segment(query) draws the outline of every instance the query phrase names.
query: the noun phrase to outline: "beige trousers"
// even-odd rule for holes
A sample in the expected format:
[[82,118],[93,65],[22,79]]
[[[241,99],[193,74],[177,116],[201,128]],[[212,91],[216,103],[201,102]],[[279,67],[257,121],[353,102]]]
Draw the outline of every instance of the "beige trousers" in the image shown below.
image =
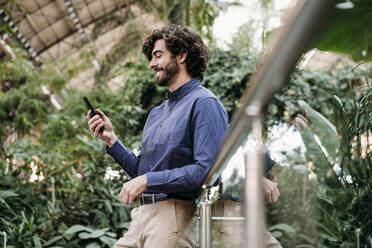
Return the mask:
[[188,201],[171,199],[151,204],[143,205],[133,209],[131,213],[132,220],[128,232],[115,243],[115,248],[186,248],[194,248],[196,243],[196,220],[193,216],[196,208],[194,203]]

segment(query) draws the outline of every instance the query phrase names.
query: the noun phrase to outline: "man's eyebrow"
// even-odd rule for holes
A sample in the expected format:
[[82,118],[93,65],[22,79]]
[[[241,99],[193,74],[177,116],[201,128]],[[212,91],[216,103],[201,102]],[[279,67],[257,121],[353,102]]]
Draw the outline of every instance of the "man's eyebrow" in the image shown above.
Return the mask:
[[152,56],[154,56],[158,53],[162,53],[165,51],[160,50],[156,50],[152,52]]

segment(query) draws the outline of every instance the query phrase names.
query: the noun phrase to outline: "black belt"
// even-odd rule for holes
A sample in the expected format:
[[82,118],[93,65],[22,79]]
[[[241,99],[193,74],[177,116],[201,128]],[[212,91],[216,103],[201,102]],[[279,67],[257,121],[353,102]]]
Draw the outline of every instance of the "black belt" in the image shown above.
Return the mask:
[[148,193],[143,193],[139,197],[138,196],[140,205],[151,204],[161,201],[167,200],[170,199],[174,199],[183,200],[192,201],[192,199],[188,197],[179,195],[166,194],[162,193],[156,193],[152,194]]

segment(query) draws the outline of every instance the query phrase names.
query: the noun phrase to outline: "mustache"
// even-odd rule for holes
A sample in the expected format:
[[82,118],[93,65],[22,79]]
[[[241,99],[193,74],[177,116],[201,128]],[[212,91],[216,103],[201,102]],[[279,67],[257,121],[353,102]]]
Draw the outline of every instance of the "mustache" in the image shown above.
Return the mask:
[[159,70],[164,70],[164,68],[162,67],[155,67],[152,69],[156,72],[161,71]]

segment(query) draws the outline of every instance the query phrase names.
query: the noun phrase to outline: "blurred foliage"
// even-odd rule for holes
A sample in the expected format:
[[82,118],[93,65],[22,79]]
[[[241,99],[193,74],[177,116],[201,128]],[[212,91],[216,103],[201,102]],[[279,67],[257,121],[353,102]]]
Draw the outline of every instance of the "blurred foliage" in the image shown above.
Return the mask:
[[[342,240],[353,240],[352,234],[359,233],[361,244],[368,248],[368,244],[372,239],[372,217],[371,212],[367,209],[371,209],[372,189],[372,146],[371,142],[372,132],[372,108],[372,86],[369,78],[366,85],[358,89],[351,99],[341,99],[335,96],[334,105],[335,110],[334,120],[342,141],[339,154],[340,162],[340,180],[343,185],[343,191],[348,193],[348,198],[343,198],[341,194],[339,195],[335,193],[336,189],[332,192],[336,197],[335,201],[343,201],[344,205],[340,206],[336,221],[348,224],[340,227],[336,225],[331,226]],[[334,206],[325,204],[326,211]],[[337,247],[338,243],[334,244],[329,244],[333,247]]]
[[215,19],[218,15],[219,10],[224,1],[210,0],[212,1],[196,0],[142,0],[136,2],[140,7],[148,12],[155,13],[162,20],[167,24],[179,24],[189,26],[206,38],[212,41],[212,27]]
[[365,84],[365,79],[372,76],[371,68],[368,67],[363,69],[359,67],[353,68],[350,66],[345,66],[341,68],[331,68],[328,70],[321,70],[297,69],[291,74],[288,80],[289,82],[275,95],[273,101],[268,107],[268,117],[266,123],[269,127],[277,122],[290,122],[296,114],[303,112],[302,111],[298,103],[299,99],[306,102],[317,111],[329,118],[334,112],[332,107],[333,95],[339,96],[343,98],[351,97],[353,93],[353,89]]
[[325,239],[324,244],[328,247],[355,247],[357,236],[359,236],[361,247],[369,247],[369,243],[372,238],[372,224],[370,211],[364,211],[371,208],[370,199],[371,199],[372,173],[372,144],[368,140],[368,136],[372,135],[371,113],[372,89],[371,85],[367,82],[367,85],[357,89],[358,95],[354,95],[350,98],[341,100],[338,96],[334,96],[334,104],[335,114],[333,118],[336,124],[338,134],[318,135],[320,142],[328,153],[332,153],[333,146],[327,143],[333,136],[342,139],[337,155],[338,161],[333,165],[334,173],[327,175],[328,181],[322,186],[323,196],[319,202],[319,216],[320,230],[324,232]]
[[59,90],[64,86],[67,81],[60,74],[55,72],[52,68],[46,65],[43,69],[34,67],[26,58],[26,54],[21,50],[15,48],[18,58],[14,61],[6,61],[0,64],[0,80],[1,84],[0,101],[0,121],[2,124],[0,130],[0,143],[3,147],[3,138],[6,133],[15,131],[21,134],[28,133],[30,128],[46,120],[48,114],[52,110],[48,104],[48,97],[43,92],[41,88],[42,84],[54,90]]
[[[4,1],[1,1],[0,4],[0,12],[4,12],[6,15],[10,15],[11,13],[11,8],[15,6],[20,6],[20,4],[15,1],[17,0],[8,0]],[[4,32],[13,33],[14,31],[7,23],[3,22],[1,22],[0,25],[0,30],[3,31],[4,29]]]
[[[104,146],[90,135],[87,129],[85,118],[86,109],[81,100],[82,93],[70,90],[63,95],[61,89],[68,79],[48,66],[35,68],[26,59],[22,51],[15,49],[16,57],[15,61],[5,61],[0,64],[1,80],[0,104],[1,114],[1,176],[2,180],[0,188],[0,222],[1,230],[7,233],[9,247],[93,247],[98,241],[98,247],[112,247],[112,239],[120,236],[128,228],[131,208],[122,205],[118,196],[124,178],[120,176],[107,180],[107,168],[117,168],[113,160],[106,156]],[[94,227],[94,235],[66,236],[65,231],[70,227],[77,224]],[[50,96],[43,93],[42,86],[46,86],[64,99],[63,111],[55,109],[51,103]],[[135,115],[135,105],[126,110],[124,105],[117,106],[123,114],[119,117]],[[117,101],[112,98],[112,94],[105,94],[99,99],[114,104],[122,97],[115,93]],[[87,94],[95,101],[100,95],[100,89],[96,89]],[[9,143],[9,139],[13,133],[18,137],[17,141]],[[128,130],[137,123],[133,121],[125,126]],[[110,228],[101,235],[96,230]],[[112,107],[112,111],[121,112]],[[107,104],[108,109],[114,105]]]
[[250,57],[240,56],[239,55],[229,51],[225,51],[218,48],[211,49],[210,58],[202,85],[213,91],[223,104],[228,112],[229,120],[233,113],[233,112],[239,105],[239,100],[244,91],[250,76],[253,72],[254,64]]
[[[358,238],[362,247],[369,247],[372,236],[372,224],[370,211],[371,207],[372,161],[372,146],[370,139],[372,134],[371,109],[372,94],[369,78],[363,86],[355,90],[351,97],[347,98],[333,97],[333,115],[328,117],[335,122],[335,127],[323,116],[305,103],[300,103],[308,120],[307,122],[297,118],[297,125],[300,129],[306,149],[306,161],[299,162],[297,157],[288,157],[290,168],[282,168],[275,173],[278,178],[281,195],[279,202],[271,208],[269,220],[273,224],[288,224],[293,230],[292,235],[272,229],[285,247],[356,247]],[[298,189],[300,186],[302,190],[293,190],[294,187]],[[317,152],[313,147],[318,147]],[[337,144],[339,139],[343,141]],[[295,217],[294,213],[299,213]]]
[[317,42],[314,46],[322,50],[333,51],[348,54],[356,61],[372,61],[372,33],[371,16],[372,2],[369,0],[352,0],[350,1],[344,1],[339,3],[335,9],[335,13],[329,24],[325,33]]
[[257,26],[257,24],[255,20],[249,20],[249,21],[243,24],[239,27],[237,32],[236,32],[232,38],[232,41],[228,49],[237,54],[245,54],[245,56],[252,56],[253,53],[254,55],[253,40],[256,32]]

